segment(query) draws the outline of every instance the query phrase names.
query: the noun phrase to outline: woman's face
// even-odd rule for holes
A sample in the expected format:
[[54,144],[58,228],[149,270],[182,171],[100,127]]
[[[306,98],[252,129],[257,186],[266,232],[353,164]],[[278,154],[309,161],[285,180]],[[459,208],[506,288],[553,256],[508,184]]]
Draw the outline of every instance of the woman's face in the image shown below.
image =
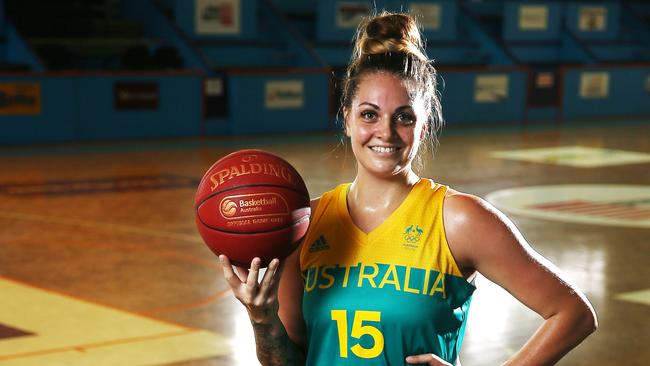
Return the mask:
[[363,76],[360,80],[356,96],[353,98],[351,107],[345,111],[346,124],[345,129],[346,134],[351,140],[352,149],[357,160],[359,170],[363,169],[372,174],[384,178],[410,172],[412,162],[417,153],[420,143],[424,137],[427,116],[422,98],[414,98],[410,95],[404,82],[399,77],[390,73],[377,72]]

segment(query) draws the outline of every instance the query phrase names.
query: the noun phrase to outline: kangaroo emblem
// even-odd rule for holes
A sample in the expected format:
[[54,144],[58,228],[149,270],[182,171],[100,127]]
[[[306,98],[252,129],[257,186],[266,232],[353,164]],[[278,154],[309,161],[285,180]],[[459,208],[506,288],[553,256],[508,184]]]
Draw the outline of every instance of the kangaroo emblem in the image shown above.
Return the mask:
[[423,231],[424,230],[420,228],[416,224],[414,229],[414,225],[409,225],[411,226],[407,227],[404,233],[404,238],[407,242],[412,243],[414,243],[420,240],[420,236],[422,235]]

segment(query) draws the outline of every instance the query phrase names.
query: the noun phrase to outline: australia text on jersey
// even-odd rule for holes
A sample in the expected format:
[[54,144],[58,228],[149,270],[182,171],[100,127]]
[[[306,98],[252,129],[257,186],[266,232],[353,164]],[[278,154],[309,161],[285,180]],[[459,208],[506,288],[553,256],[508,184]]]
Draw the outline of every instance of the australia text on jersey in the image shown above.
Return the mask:
[[440,295],[444,299],[446,298],[445,281],[445,274],[434,270],[391,264],[374,263],[368,264],[360,262],[354,265],[325,265],[317,267],[313,267],[303,271],[303,280],[305,284],[305,291],[310,292],[315,289],[324,290],[334,287],[346,288],[351,287],[368,287],[382,289],[387,289],[428,296]]

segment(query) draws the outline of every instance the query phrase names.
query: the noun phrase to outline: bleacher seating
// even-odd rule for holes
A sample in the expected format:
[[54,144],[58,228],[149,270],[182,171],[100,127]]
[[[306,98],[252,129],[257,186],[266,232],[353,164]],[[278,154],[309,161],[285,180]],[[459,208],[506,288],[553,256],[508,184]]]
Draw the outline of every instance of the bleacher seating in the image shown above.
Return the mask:
[[[512,8],[522,3],[495,0],[485,1],[458,1],[440,0],[429,2],[441,6],[444,11],[442,29],[425,31],[428,53],[440,65],[465,65],[510,64],[504,59],[510,58],[513,63],[530,64],[554,62],[587,63],[620,63],[650,60],[650,8],[643,2],[598,2],[609,9],[607,37],[595,37],[578,31],[574,25],[581,2],[549,2],[552,20],[562,18],[562,25],[554,38],[512,36]],[[171,69],[183,67],[183,58],[174,46],[162,39],[152,38],[145,30],[147,24],[126,18],[122,10],[125,0],[5,0],[6,15],[20,31],[27,41],[51,70],[76,69]],[[272,0],[242,1],[240,33],[231,35],[213,35],[196,33],[193,10],[188,2],[172,0],[152,0],[174,24],[186,34],[191,46],[198,47],[213,68],[220,69],[231,67],[304,67],[311,62],[305,60],[305,54],[311,53],[334,69],[342,68],[347,63],[350,49],[350,39],[355,27],[343,30],[336,27],[337,0]],[[403,2],[395,0],[348,2],[343,5],[370,9],[376,4],[391,10],[409,10]],[[286,35],[289,26],[305,44],[296,49]],[[5,69],[22,69],[24,65],[5,62]],[[467,24],[473,21],[480,27],[481,37]],[[617,16],[619,9],[627,21],[619,21]],[[486,37],[492,41],[493,46],[486,46]],[[570,52],[571,47],[580,48],[579,52]],[[494,54],[498,53],[506,54],[506,58]]]
[[[151,50],[157,45],[157,41],[145,38],[143,23],[129,20],[122,17],[120,0],[6,0],[6,15],[12,20],[23,36],[50,70],[76,69],[80,70],[145,69],[162,67],[154,62]],[[180,64],[176,62],[163,65],[167,67]]]

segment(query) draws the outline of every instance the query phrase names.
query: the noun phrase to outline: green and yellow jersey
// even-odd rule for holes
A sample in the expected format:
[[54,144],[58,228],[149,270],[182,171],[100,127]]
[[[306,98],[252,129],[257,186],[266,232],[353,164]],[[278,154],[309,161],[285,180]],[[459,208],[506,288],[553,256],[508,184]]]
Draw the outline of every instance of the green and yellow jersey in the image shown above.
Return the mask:
[[454,365],[458,357],[474,286],[464,279],[451,253],[445,237],[442,214],[443,201],[447,187],[422,178],[398,208],[378,227],[366,235],[353,223],[347,208],[347,192],[350,184],[344,184],[323,195],[312,217],[312,221],[300,253],[300,263],[304,281],[303,314],[307,329],[308,343],[307,365],[404,365],[406,356],[433,353]]

